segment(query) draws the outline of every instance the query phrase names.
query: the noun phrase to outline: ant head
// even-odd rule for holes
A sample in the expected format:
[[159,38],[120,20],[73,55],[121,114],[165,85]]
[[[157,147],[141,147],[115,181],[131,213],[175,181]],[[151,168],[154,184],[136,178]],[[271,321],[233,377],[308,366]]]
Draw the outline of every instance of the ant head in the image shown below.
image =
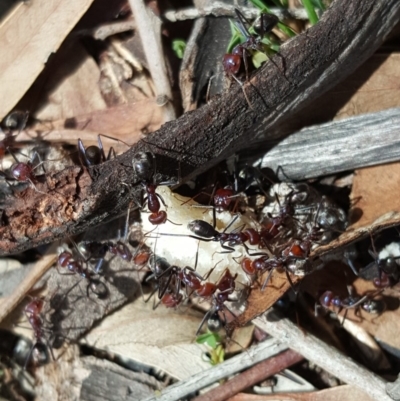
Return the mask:
[[222,327],[222,322],[218,312],[218,309],[211,314],[207,320],[207,326],[209,330],[210,331],[214,333],[218,332]]
[[153,175],[154,171],[154,155],[149,152],[137,152],[133,157],[132,162],[133,168],[135,172],[139,179],[144,180],[148,180]]
[[263,36],[268,33],[277,25],[279,21],[278,17],[272,14],[263,13],[260,15],[260,19],[259,24],[254,25],[254,28],[257,34]]
[[103,161],[102,158],[101,150],[97,146],[93,145],[88,147],[87,147],[85,151],[86,160],[89,165],[97,165],[101,163]]

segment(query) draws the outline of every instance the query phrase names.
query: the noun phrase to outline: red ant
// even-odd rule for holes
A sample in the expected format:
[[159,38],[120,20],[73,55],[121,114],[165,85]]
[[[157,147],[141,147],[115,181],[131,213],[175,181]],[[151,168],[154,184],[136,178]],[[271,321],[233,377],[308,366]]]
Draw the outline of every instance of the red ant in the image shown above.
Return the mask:
[[[101,139],[100,133],[97,138],[98,142],[98,146],[93,145],[85,148],[81,140],[82,139],[78,139],[78,152],[79,158],[82,164],[87,167],[100,164],[111,159],[111,157],[116,157],[116,153],[113,147],[110,148],[107,157],[106,157]],[[104,135],[104,136],[111,139],[111,137]]]
[[14,111],[4,118],[0,126],[0,131],[4,134],[4,138],[0,142],[0,160],[5,156],[6,150],[14,144],[14,139],[26,126],[29,115],[29,113],[20,111]]
[[[243,245],[248,253],[250,252],[245,242],[249,242],[250,245],[258,245],[261,239],[259,234],[256,229],[251,228],[240,231],[236,231],[228,233],[225,231],[237,220],[237,215],[222,232],[218,232],[215,228],[216,224],[215,213],[212,220],[214,220],[213,225],[203,220],[194,220],[188,223],[188,229],[196,235],[196,236],[189,235],[189,237],[201,240],[206,242],[211,241],[220,242],[222,248],[226,249],[229,252],[234,252],[233,246],[239,245]],[[230,246],[225,246],[226,242]],[[259,255],[255,253],[251,256]]]
[[76,274],[87,280],[88,284],[86,290],[88,299],[90,298],[89,293],[89,289],[96,295],[101,299],[107,298],[108,294],[108,290],[104,283],[98,280],[94,279],[90,271],[82,266],[82,262],[78,261],[74,259],[72,253],[68,251],[62,251],[58,257],[58,263],[60,267],[67,268],[71,274]]
[[[150,266],[152,273],[146,280],[147,281],[154,279],[157,281],[157,285],[145,302],[147,302],[154,294],[158,289],[158,297],[165,306],[170,307],[175,307],[179,305],[183,298],[180,293],[180,281],[176,275],[176,271],[173,266],[171,266],[165,258],[158,257],[153,254]],[[158,305],[158,304],[154,305],[154,310]]]
[[398,262],[400,258],[400,247],[399,243],[395,241],[388,244],[378,252],[377,252],[374,240],[371,233],[371,239],[372,251],[370,248],[368,252],[374,260],[358,272],[349,257],[346,259],[355,275],[360,276],[367,280],[372,280],[375,287],[382,289],[390,287],[399,282],[400,276],[400,270]]
[[261,237],[265,246],[267,246],[267,242],[276,237],[280,232],[280,228],[285,226],[285,225],[289,219],[294,219],[295,209],[294,204],[304,200],[304,198],[308,194],[304,191],[297,191],[293,189],[286,195],[282,204],[277,193],[275,193],[276,202],[279,206],[278,214],[273,217],[271,213],[267,213],[267,220],[261,223],[262,229],[260,232]]
[[34,337],[35,341],[32,346],[28,356],[25,364],[24,369],[26,369],[27,365],[33,354],[35,351],[35,355],[33,358],[35,364],[41,364],[45,363],[48,359],[48,351],[49,349],[53,360],[55,359],[52,351],[51,347],[46,344],[48,340],[44,340],[43,322],[40,315],[43,309],[44,304],[44,300],[41,298],[35,297],[24,307],[24,312],[31,326],[34,333]]
[[[357,312],[361,308],[368,313],[373,314],[381,314],[385,308],[385,303],[381,300],[372,300],[370,295],[366,295],[362,297],[352,295],[351,287],[348,287],[349,292],[349,296],[345,298],[341,298],[340,296],[336,295],[331,291],[326,291],[320,296],[319,301],[323,307],[328,309],[332,307],[335,307],[339,309],[339,313],[342,309],[346,309],[346,315],[348,309],[355,309]],[[317,310],[317,305],[316,306],[316,312]]]
[[175,308],[181,304],[183,298],[182,294],[178,293],[179,294],[173,293],[167,293],[162,297],[161,302],[165,307],[170,308]]
[[300,240],[295,240],[288,246],[282,251],[282,256],[285,258],[291,257],[299,259],[306,259],[309,255],[313,245],[321,238],[324,233],[321,228],[317,223],[318,214],[320,209],[318,208],[315,215],[315,219],[314,223],[307,234]]
[[[4,172],[0,172],[0,175],[4,176],[8,184],[8,180],[14,180],[18,182],[24,183],[28,183],[38,192],[47,195],[46,193],[39,190],[36,186],[38,182],[37,176],[34,171],[44,163],[40,158],[39,154],[35,151],[33,155],[31,160],[27,162],[20,162],[10,148],[6,148],[11,154],[15,161],[15,163],[11,166],[10,171],[11,177],[8,177]],[[36,160],[39,162],[35,165]]]
[[116,158],[116,153],[113,147],[110,148],[106,157],[103,145],[101,138],[102,136],[109,139],[120,142],[129,148],[130,148],[130,145],[123,141],[103,134],[98,134],[97,138],[98,146],[94,145],[85,148],[81,139],[78,139],[78,155],[82,165],[88,167],[100,164],[109,160],[113,157]]
[[284,271],[289,282],[293,290],[296,292],[294,289],[294,284],[289,274],[290,258],[280,257],[276,257],[270,258],[267,256],[263,256],[254,260],[246,258],[243,259],[241,263],[241,267],[244,272],[250,276],[258,275],[262,275],[263,273],[268,271],[269,273],[261,287],[261,291],[264,291],[274,271],[277,270],[281,272]]
[[[201,329],[205,322],[207,321],[207,325],[208,329],[212,332],[218,332],[222,327],[223,323],[226,323],[227,320],[224,311],[225,309],[232,314],[233,317],[237,317],[223,304],[228,301],[234,301],[237,299],[232,299],[229,297],[235,290],[235,281],[237,274],[233,277],[229,270],[230,269],[226,269],[216,285],[216,289],[220,291],[216,294],[213,294],[213,304],[210,310],[207,312],[202,320],[196,333],[196,336],[198,336]],[[220,311],[223,315],[224,319],[221,318]]]
[[260,30],[261,36],[251,34],[245,25],[251,25],[241,12],[237,9],[235,9],[238,20],[239,20],[237,26],[242,36],[247,39],[242,43],[234,47],[231,54],[225,54],[223,61],[223,66],[226,73],[234,78],[239,82],[236,76],[240,70],[242,59],[244,63],[246,74],[246,80],[248,80],[248,63],[247,59],[250,55],[249,50],[254,50],[262,52],[265,52],[265,48],[262,42],[262,37],[271,31],[280,20],[275,15],[262,13],[261,16],[261,25]]
[[[154,181],[155,179],[155,157],[152,153],[146,152],[139,152],[134,155],[132,163],[133,163],[133,168],[139,179],[141,179],[146,195],[143,200],[142,209],[146,203],[148,208],[151,213],[148,219],[152,225],[159,225],[164,223],[168,220],[166,211],[160,211],[161,205],[160,200],[165,207],[167,207],[161,195],[156,192],[157,187],[161,185],[172,185],[172,182],[164,182],[156,184]],[[153,183],[149,182],[153,179]]]

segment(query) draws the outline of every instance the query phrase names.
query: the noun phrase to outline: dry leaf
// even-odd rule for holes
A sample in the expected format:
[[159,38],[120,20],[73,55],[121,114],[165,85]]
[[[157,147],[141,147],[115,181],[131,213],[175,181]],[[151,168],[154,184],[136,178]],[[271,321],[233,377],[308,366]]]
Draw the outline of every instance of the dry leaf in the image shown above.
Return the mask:
[[194,342],[194,334],[199,326],[202,315],[186,309],[183,313],[160,306],[153,312],[151,302],[145,304],[142,299],[139,299],[104,319],[99,326],[92,330],[85,338],[85,342],[98,349],[103,349],[160,369],[172,376],[181,380],[210,367],[209,363],[203,359],[204,347]]
[[361,114],[374,112],[400,106],[400,87],[398,84],[400,77],[400,54],[394,53],[388,55],[379,53],[373,55],[361,68],[332,90],[333,97],[342,97],[345,93],[348,97],[347,103],[338,110],[334,119],[341,119]]
[[[351,200],[353,207],[350,217],[350,221],[354,221],[350,228],[355,229],[364,226],[368,226],[381,216],[386,213],[394,211],[396,212],[400,211],[400,198],[394,188],[400,188],[400,163],[392,163],[385,165],[371,167],[357,170],[354,176],[351,196]],[[362,212],[361,217],[355,221],[360,211]]]
[[[162,112],[155,100],[147,100],[125,105],[119,106],[89,113],[81,115],[77,115],[72,118],[64,119],[50,123],[44,123],[35,125],[32,130],[44,131],[46,140],[53,141],[66,141],[76,144],[77,138],[81,138],[85,143],[94,144],[97,140],[97,133],[108,135],[114,138],[123,140],[131,145],[143,137],[143,133],[153,131],[159,128],[162,123]],[[68,128],[75,132],[69,134],[64,131]],[[18,140],[23,140],[26,138],[21,133]],[[115,141],[109,141],[111,146],[115,146]],[[103,142],[107,142],[107,138],[102,138]],[[32,137],[33,132],[29,131]]]
[[51,54],[55,53],[68,34],[87,10],[94,0],[71,0],[67,1],[61,0],[35,0],[30,2],[21,2],[5,20],[0,27],[0,47],[2,51],[2,56],[0,60],[0,85],[2,89],[2,95],[0,101],[0,120],[4,117],[17,103],[35,80],[44,67]]
[[[98,67],[93,58],[88,55],[85,50],[79,43],[75,41],[72,46],[69,46],[57,54],[57,69],[52,70],[51,78],[47,81],[43,92],[40,93],[40,99],[44,99],[45,104],[34,113],[35,118],[44,121],[51,121],[73,117],[79,114],[86,114],[98,110],[106,109],[106,104],[100,92],[98,83],[100,78],[100,72]],[[50,87],[50,91],[45,90]]]

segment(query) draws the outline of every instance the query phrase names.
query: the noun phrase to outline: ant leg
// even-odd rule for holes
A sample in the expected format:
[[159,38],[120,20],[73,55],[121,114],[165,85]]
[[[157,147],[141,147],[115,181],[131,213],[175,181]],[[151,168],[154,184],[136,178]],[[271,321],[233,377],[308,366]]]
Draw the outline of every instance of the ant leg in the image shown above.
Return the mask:
[[248,69],[249,71],[248,62],[248,58],[247,60],[248,53],[247,51],[243,46],[242,51],[242,57],[244,64],[245,68],[246,80],[247,83],[249,80],[249,76]]
[[244,85],[234,74],[229,75],[236,80],[235,81],[241,86],[241,87],[247,103],[249,106],[249,108],[253,110],[253,108],[249,100],[245,90]]
[[117,156],[117,155],[113,147],[112,146],[109,150],[109,152],[108,152],[106,160],[111,160],[111,158],[116,158]]
[[166,209],[167,207],[167,206],[163,198],[160,194],[156,193],[155,194],[160,200],[164,206]]
[[101,162],[105,162],[103,161],[107,160],[105,154],[103,145],[101,140],[100,133],[97,137],[98,143],[98,147],[100,151],[101,158]]
[[276,268],[272,268],[269,273],[261,288],[262,293],[264,291],[266,287],[269,282],[273,272],[275,269]]
[[227,250],[225,251],[221,252],[217,252],[221,254],[228,253],[232,253],[236,250],[235,249],[229,246],[224,245],[224,243],[222,242],[220,243],[222,248],[225,249]]
[[216,75],[212,75],[209,79],[208,86],[207,84],[206,99],[206,103],[208,103],[210,99],[210,94],[211,84]]
[[340,322],[340,326],[344,326],[343,325],[347,317],[348,309],[347,307],[345,310],[345,313],[344,313],[342,321]]
[[86,150],[80,138],[78,138],[78,157],[82,166],[88,166],[90,165],[90,161],[88,159],[86,154]]
[[115,141],[119,142],[125,145],[129,148],[133,147],[131,146],[133,145],[130,145],[124,141],[120,139],[114,138],[110,136],[103,134],[99,134],[98,137],[102,137],[101,136],[112,140]]
[[290,284],[291,288],[296,295],[297,295],[297,290],[296,292],[294,284],[287,269],[286,267],[285,269],[285,273],[288,280]]
[[[239,216],[239,214],[237,214],[225,228],[222,233],[225,233],[234,223],[238,218]],[[243,224],[242,228],[244,228],[245,224]],[[215,225],[212,227],[215,228]]]
[[211,315],[215,312],[214,311],[212,307],[204,316],[195,334],[196,338],[198,336],[204,324],[210,315]]

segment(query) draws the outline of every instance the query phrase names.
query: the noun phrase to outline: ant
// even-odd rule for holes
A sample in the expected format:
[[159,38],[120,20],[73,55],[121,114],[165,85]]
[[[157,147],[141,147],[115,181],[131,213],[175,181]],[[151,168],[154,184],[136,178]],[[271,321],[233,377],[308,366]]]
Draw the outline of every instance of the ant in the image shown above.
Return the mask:
[[165,202],[161,195],[156,192],[157,187],[161,185],[172,185],[172,182],[163,182],[156,184],[155,181],[155,155],[149,152],[139,152],[134,155],[132,162],[134,171],[142,182],[146,195],[141,206],[143,209],[146,203],[148,208],[151,213],[148,219],[151,224],[156,225],[164,224],[168,220],[166,211],[160,210],[161,206],[161,202],[166,208]]
[[275,191],[275,198],[276,204],[280,207],[277,213],[274,217],[269,211],[267,214],[267,218],[261,223],[262,229],[260,232],[261,239],[264,246],[268,247],[268,242],[282,233],[281,228],[287,225],[288,220],[296,220],[294,216],[296,211],[295,206],[306,199],[308,195],[307,190],[297,188],[292,190],[287,194],[285,196],[282,204],[278,195]]
[[251,259],[244,258],[241,263],[242,270],[247,274],[251,276],[258,274],[262,275],[263,273],[268,271],[269,273],[261,287],[261,291],[264,291],[275,269],[281,272],[284,271],[292,289],[296,292],[294,289],[294,284],[289,274],[288,261],[291,259],[283,257],[276,257],[270,258],[267,256],[263,256],[252,261]]
[[58,258],[58,262],[59,266],[65,268],[69,270],[70,274],[76,274],[87,280],[88,284],[86,290],[88,299],[90,298],[89,294],[89,290],[90,290],[101,299],[107,298],[108,294],[108,290],[104,283],[98,280],[94,279],[90,271],[82,266],[82,262],[78,261],[74,259],[72,253],[68,251],[64,251],[59,254]]
[[15,137],[25,128],[29,117],[29,113],[20,111],[14,111],[4,118],[0,125],[0,132],[4,133],[4,138],[0,142],[0,160],[4,157],[7,149],[13,145]]
[[[10,167],[10,171],[11,177],[7,177],[7,176],[4,172],[0,172],[0,175],[6,178],[7,183],[9,179],[14,180],[18,182],[22,182],[28,183],[38,192],[47,195],[47,194],[37,189],[36,185],[38,182],[37,176],[34,171],[44,163],[40,158],[39,154],[35,151],[32,156],[31,160],[27,162],[20,162],[16,156],[8,146],[7,149],[15,160],[15,163]],[[36,160],[38,163],[35,164]]]
[[106,135],[102,134],[98,134],[97,138],[98,146],[94,145],[85,148],[81,139],[78,139],[78,154],[81,164],[87,167],[89,167],[103,163],[103,162],[111,160],[112,157],[116,158],[116,153],[113,147],[110,148],[106,157],[101,137],[101,136],[116,141],[120,142],[129,147],[131,146],[119,139],[116,139]]
[[82,165],[88,167],[100,164],[111,159],[112,155],[114,158],[117,156],[113,147],[110,148],[106,158],[101,138],[99,133],[98,137],[98,146],[94,145],[85,148],[81,139],[78,139],[78,155]]
[[252,108],[246,93],[243,87],[243,83],[236,76],[239,72],[243,61],[245,67],[246,81],[249,81],[248,72],[248,58],[251,54],[251,50],[259,51],[265,53],[265,48],[262,42],[262,38],[273,29],[279,20],[275,15],[262,13],[261,16],[261,20],[260,35],[251,34],[245,25],[251,25],[249,22],[237,8],[235,10],[238,20],[237,27],[241,34],[246,40],[242,43],[237,45],[233,48],[232,53],[228,53],[224,55],[222,63],[223,64],[223,68],[227,76],[234,79],[242,88],[245,98],[251,109]]
[[[368,280],[372,280],[375,287],[380,289],[391,287],[399,281],[400,277],[400,271],[398,261],[400,258],[400,246],[398,242],[392,242],[388,244],[379,252],[377,252],[374,240],[371,233],[371,239],[372,251],[370,248],[368,252],[374,260],[358,272],[353,267],[352,269],[356,275],[359,275]],[[373,276],[371,277],[370,271],[373,271]]]
[[[43,309],[44,305],[44,300],[41,298],[35,297],[24,307],[24,312],[26,316],[28,321],[33,329],[35,342],[33,344],[30,351],[25,364],[24,369],[26,369],[29,361],[34,354],[33,360],[37,364],[42,364],[48,361],[48,350],[50,350],[51,355],[54,361],[55,359],[51,347],[47,344],[47,340],[43,340],[44,334],[43,323],[42,319],[40,315]],[[32,353],[36,352],[35,354]]]
[[[229,270],[230,269],[225,269],[223,274],[217,283],[216,286],[219,291],[217,294],[213,294],[213,304],[211,308],[205,315],[202,320],[196,333],[196,336],[198,336],[204,323],[207,322],[208,329],[212,332],[218,332],[227,321],[226,316],[224,312],[225,308],[234,318],[236,317],[224,304],[228,301],[237,301],[229,297],[235,290],[235,281],[237,274],[233,277]],[[220,311],[223,315],[223,319],[220,317]]]
[[280,20],[275,15],[262,13],[261,16],[261,20],[260,35],[255,35],[250,33],[246,25],[251,26],[249,22],[239,10],[235,9],[238,20],[237,26],[242,36],[247,39],[242,43],[234,47],[231,54],[225,54],[223,61],[223,66],[226,73],[231,76],[239,82],[236,76],[240,69],[242,60],[244,63],[246,74],[246,80],[248,80],[248,58],[250,55],[250,50],[253,50],[261,52],[265,52],[265,48],[262,42],[262,37],[271,31]]
[[143,251],[138,250],[135,254],[132,260],[133,260],[134,264],[138,266],[142,266],[146,265],[150,258],[150,252],[146,250],[141,250]]
[[[346,314],[348,309],[355,309],[357,313],[361,308],[365,311],[371,314],[380,314],[385,310],[385,303],[381,300],[373,300],[370,295],[366,295],[362,297],[352,295],[351,287],[348,287],[349,292],[349,296],[345,298],[341,298],[340,296],[336,295],[331,291],[326,291],[320,296],[319,301],[322,306],[323,307],[328,309],[332,307],[335,307],[339,309],[339,312],[344,309],[346,309]],[[318,306],[316,305],[316,311]]]
[[[215,212],[213,218],[213,225],[203,220],[194,220],[188,223],[188,228],[195,236],[189,234],[189,237],[208,242],[211,241],[220,242],[222,248],[227,250],[221,253],[234,252],[233,246],[239,245],[243,245],[249,254],[249,249],[245,242],[249,242],[250,245],[258,245],[262,239],[256,229],[250,228],[243,230],[226,233],[226,231],[236,220],[238,216],[235,217],[225,228],[221,233],[215,229],[216,223]],[[253,253],[252,256],[258,255]],[[228,242],[228,246],[224,245]]]
[[313,245],[319,240],[320,240],[325,231],[323,231],[317,222],[320,209],[319,206],[315,215],[314,223],[304,237],[300,240],[295,240],[290,243],[282,252],[282,257],[290,257],[298,259],[307,259],[311,251]]

